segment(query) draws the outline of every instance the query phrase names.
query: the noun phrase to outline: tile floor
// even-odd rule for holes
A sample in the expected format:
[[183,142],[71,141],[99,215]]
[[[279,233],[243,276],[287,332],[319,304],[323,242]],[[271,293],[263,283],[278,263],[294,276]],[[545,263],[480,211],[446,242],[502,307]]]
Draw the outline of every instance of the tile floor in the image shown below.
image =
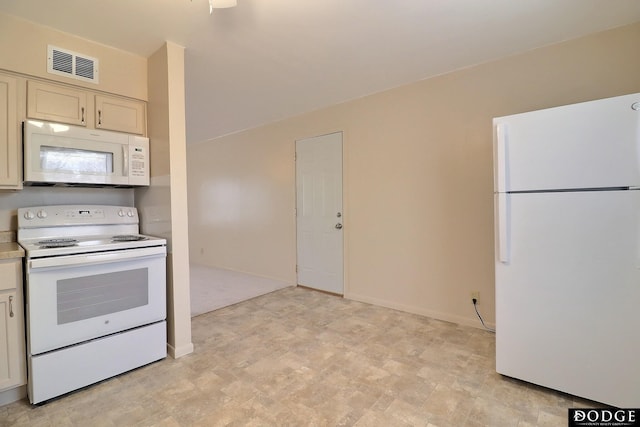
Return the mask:
[[567,407],[596,405],[590,402],[497,375],[494,371],[494,336],[489,332],[348,300],[301,288],[287,288],[254,299],[192,318],[195,353],[179,359],[166,359],[57,399],[38,407],[31,407],[24,400],[0,408],[0,425],[5,426],[406,426],[567,426]]

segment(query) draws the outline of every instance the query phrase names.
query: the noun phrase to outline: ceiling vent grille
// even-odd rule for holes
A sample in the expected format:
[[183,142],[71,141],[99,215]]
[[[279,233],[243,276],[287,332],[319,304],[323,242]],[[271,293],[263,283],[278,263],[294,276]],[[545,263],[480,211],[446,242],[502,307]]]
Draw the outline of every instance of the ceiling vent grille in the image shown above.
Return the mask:
[[47,66],[47,71],[52,74],[60,75],[97,84],[98,82],[98,60],[89,56],[81,54],[49,45],[48,47]]

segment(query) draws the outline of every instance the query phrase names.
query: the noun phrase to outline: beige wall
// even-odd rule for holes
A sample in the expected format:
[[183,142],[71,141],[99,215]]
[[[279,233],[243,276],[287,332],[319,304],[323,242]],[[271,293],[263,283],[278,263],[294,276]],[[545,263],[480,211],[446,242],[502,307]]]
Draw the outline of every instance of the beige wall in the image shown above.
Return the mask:
[[295,282],[294,162],[294,140],[335,131],[344,131],[345,239],[345,297],[356,299],[461,323],[479,325],[469,299],[471,290],[480,290],[480,309],[488,322],[494,323],[492,165],[492,117],[639,91],[640,48],[640,27],[638,23],[440,76],[260,128],[188,146],[191,256],[194,262],[249,272]]
[[[147,62],[146,58],[122,51],[75,36],[0,13],[0,69],[15,71],[24,74],[48,79],[143,100],[147,100]],[[47,48],[49,44],[65,49],[97,58],[99,62],[99,84],[92,83],[47,73]]]
[[184,83],[184,48],[168,42],[149,58],[149,101],[148,105],[151,166],[151,186],[147,188],[139,188],[135,190],[135,200],[141,216],[141,229],[143,233],[166,237],[168,244],[167,267],[167,313],[169,354],[174,357],[179,357],[192,352],[191,331],[187,205],[185,104]]
[[291,264],[295,257],[295,240],[290,229],[294,226],[292,202],[295,190],[292,186],[293,147],[280,142],[289,138],[285,135],[272,134],[269,129],[262,132],[249,132],[199,146],[188,145],[190,249],[190,257],[193,263],[222,267],[261,275],[294,283],[296,278],[291,275]]

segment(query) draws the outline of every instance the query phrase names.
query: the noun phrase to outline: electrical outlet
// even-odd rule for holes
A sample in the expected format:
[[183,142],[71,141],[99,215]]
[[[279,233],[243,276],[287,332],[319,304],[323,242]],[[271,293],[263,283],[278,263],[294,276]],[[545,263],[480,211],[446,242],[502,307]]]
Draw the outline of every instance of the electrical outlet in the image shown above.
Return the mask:
[[480,292],[478,291],[473,291],[470,293],[472,300],[475,299],[478,304],[479,302],[480,296]]

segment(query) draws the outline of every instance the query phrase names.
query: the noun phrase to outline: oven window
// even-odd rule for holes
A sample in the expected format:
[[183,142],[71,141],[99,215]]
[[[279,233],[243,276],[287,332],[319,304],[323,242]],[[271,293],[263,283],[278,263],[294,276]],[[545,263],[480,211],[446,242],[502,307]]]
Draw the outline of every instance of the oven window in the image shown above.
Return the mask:
[[57,318],[58,324],[65,324],[148,305],[148,268],[131,270],[61,280],[57,281]]
[[42,171],[94,174],[104,175],[113,173],[113,153],[109,152],[92,151],[61,147],[55,147],[42,145],[40,148],[40,167]]

